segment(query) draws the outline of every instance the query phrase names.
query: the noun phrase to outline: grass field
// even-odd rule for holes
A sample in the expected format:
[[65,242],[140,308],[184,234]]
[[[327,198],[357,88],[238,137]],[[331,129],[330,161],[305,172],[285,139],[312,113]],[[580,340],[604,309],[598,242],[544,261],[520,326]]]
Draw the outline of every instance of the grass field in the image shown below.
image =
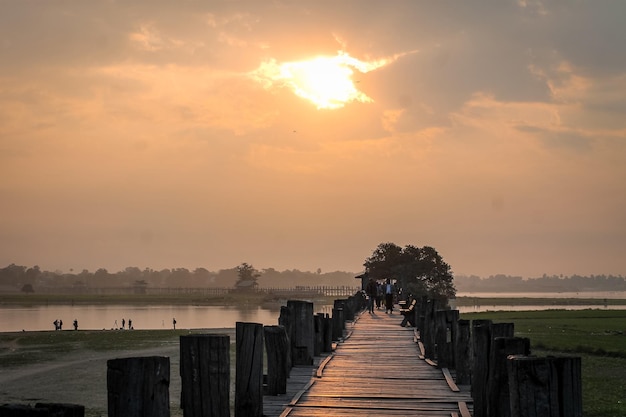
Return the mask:
[[580,356],[582,364],[583,413],[584,417],[622,417],[626,415],[626,310],[546,310],[525,312],[493,312],[462,314],[461,318],[470,320],[479,319],[489,319],[496,323],[509,322],[515,323],[515,336],[530,338],[531,346],[531,353],[538,356],[556,356],[569,355]]

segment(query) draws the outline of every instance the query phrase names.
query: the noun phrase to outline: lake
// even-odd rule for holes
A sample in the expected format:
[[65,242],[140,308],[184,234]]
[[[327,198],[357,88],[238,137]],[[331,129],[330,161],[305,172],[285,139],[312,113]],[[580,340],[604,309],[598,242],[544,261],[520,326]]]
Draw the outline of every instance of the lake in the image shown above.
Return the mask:
[[[123,318],[128,329],[128,321],[132,320],[133,329],[172,329],[174,317],[178,328],[234,328],[237,321],[259,323],[265,325],[276,325],[280,311],[278,307],[273,310],[259,307],[239,308],[224,306],[191,306],[169,305],[147,306],[113,305],[51,305],[47,306],[12,307],[6,306],[0,307],[0,332],[54,330],[54,320],[63,320],[63,330],[73,329],[72,323],[76,318],[79,330],[106,330],[121,328]],[[331,312],[331,306],[315,306],[315,312]]]
[[[72,323],[76,318],[80,330],[121,329],[122,319],[127,323],[132,320],[133,329],[172,329],[174,317],[178,328],[234,328],[237,321],[259,323],[265,325],[276,325],[279,314],[279,307],[272,309],[257,307],[207,306],[162,305],[143,306],[119,305],[50,305],[25,307],[15,306],[0,306],[0,332],[54,330],[53,322],[58,319],[63,321],[63,330],[72,329]],[[514,298],[518,297],[541,298],[585,298],[608,299],[626,299],[626,292],[582,292],[578,293],[459,293],[458,296],[483,298],[492,297]],[[461,313],[488,311],[521,311],[555,309],[576,310],[606,308],[601,305],[526,305],[522,306],[508,305],[484,305],[478,299],[476,305],[459,307]],[[314,312],[332,313],[332,306],[315,304]],[[626,309],[626,306],[611,306],[610,309]]]

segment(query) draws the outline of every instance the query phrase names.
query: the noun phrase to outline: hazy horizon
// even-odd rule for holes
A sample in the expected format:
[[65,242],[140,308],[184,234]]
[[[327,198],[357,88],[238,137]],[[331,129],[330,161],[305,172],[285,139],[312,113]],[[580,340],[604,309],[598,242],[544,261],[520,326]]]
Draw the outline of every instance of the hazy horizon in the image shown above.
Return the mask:
[[514,0],[498,2],[396,1],[391,4],[374,0],[318,1],[116,2],[0,1],[0,264],[37,265],[46,270],[121,270],[127,267],[228,269],[245,262],[263,268],[358,272],[380,242],[434,247],[457,275],[626,275],[626,25],[626,2]]

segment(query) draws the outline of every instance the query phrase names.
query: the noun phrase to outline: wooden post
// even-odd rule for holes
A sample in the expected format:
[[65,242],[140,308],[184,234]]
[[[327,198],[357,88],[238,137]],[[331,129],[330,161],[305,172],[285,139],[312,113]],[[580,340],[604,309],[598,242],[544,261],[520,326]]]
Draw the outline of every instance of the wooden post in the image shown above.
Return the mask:
[[346,328],[345,323],[348,320],[349,308],[347,304],[347,300],[343,299],[338,299],[334,300],[334,306],[332,306],[336,309],[341,309],[343,313],[342,314],[341,326],[342,334],[343,336],[343,330],[347,329]]
[[436,323],[435,312],[439,309],[440,301],[432,298],[428,303],[423,331],[422,332],[422,340],[424,345],[425,351],[425,355],[427,358],[434,359],[436,358],[436,353],[435,349],[436,341]]
[[512,355],[507,359],[511,413],[511,417],[582,417],[581,357],[552,357],[542,358]]
[[472,344],[473,356],[471,382],[471,392],[473,400],[473,417],[487,417],[487,397],[486,399],[488,373],[489,355],[489,351],[491,344],[491,332],[492,320],[474,320],[472,323]]
[[180,336],[180,364],[181,386],[181,406],[185,417],[229,417],[230,410],[230,336],[221,334],[196,334]]
[[327,353],[332,352],[332,339],[333,341],[332,332],[333,329],[332,324],[332,320],[327,313],[322,320],[323,326],[323,344],[322,351]]
[[528,338],[512,337],[497,337],[493,339],[489,369],[489,376],[487,384],[487,393],[488,405],[487,415],[491,417],[508,417],[511,415],[510,410],[510,401],[508,377],[507,364],[507,357],[511,355],[530,355],[530,341]]
[[423,333],[425,322],[426,307],[428,304],[428,300],[427,296],[422,296],[416,299],[417,302],[415,307],[416,313],[416,327],[419,331]]
[[283,326],[285,329],[287,337],[289,347],[286,359],[289,372],[293,367],[293,363],[291,353],[291,344],[294,337],[293,324],[293,313],[292,309],[286,306],[281,306],[279,319],[278,320],[278,324]]
[[438,368],[447,368],[448,366],[447,359],[448,361],[446,337],[447,326],[446,319],[446,310],[436,310],[433,317],[434,323],[435,347],[434,357],[437,361]]
[[170,417],[169,402],[170,362],[168,357],[155,357],[140,357],[113,359],[107,361],[108,417]]
[[267,358],[267,369],[268,373],[267,384],[267,395],[277,395],[286,393],[287,385],[287,380],[290,371],[287,361],[287,355],[290,349],[289,341],[284,326],[264,326],[264,336]]
[[236,322],[236,372],[235,395],[235,417],[262,417],[263,413],[263,324]]
[[332,310],[332,339],[335,341],[339,341],[343,337],[344,321],[343,308],[334,307]]
[[514,329],[514,323],[498,323],[494,324],[489,320],[474,320],[472,328],[473,352],[473,364],[471,382],[471,387],[472,397],[474,401],[474,417],[489,417],[489,402],[488,381],[492,372],[491,365],[493,361],[492,357],[494,349],[493,344],[494,337],[513,337]]
[[293,365],[312,365],[314,358],[315,335],[314,330],[313,307],[313,303],[305,301],[289,300],[287,304],[292,310],[294,314],[294,337],[291,341],[292,349],[292,361]]
[[454,369],[455,367],[455,359],[454,342],[457,331],[457,323],[459,315],[459,310],[439,310],[435,312],[435,319],[436,325],[435,329],[436,339],[436,352],[438,367]]
[[470,324],[469,320],[459,320],[457,325],[458,327],[458,331],[455,338],[455,357],[456,383],[459,385],[471,385],[471,379],[472,354],[471,345]]
[[323,313],[319,313],[313,316],[314,322],[314,356],[319,356],[322,350],[323,338],[323,323],[322,325]]

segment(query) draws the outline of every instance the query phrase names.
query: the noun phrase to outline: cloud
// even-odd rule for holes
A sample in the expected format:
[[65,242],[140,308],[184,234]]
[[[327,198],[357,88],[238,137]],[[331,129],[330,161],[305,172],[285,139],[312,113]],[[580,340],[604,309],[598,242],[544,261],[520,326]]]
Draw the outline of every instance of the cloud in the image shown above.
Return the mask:
[[[152,267],[230,267],[257,255],[269,267],[360,270],[363,259],[382,241],[436,246],[458,272],[515,274],[620,271],[625,267],[617,254],[624,246],[626,127],[626,70],[622,3],[548,2],[537,1],[452,3],[399,0],[391,6],[375,0],[296,2],[287,1],[187,2],[39,2],[27,0],[0,4],[0,186],[5,204],[0,208],[0,262],[22,262],[52,268],[104,266],[111,270],[134,263]],[[334,59],[350,71],[354,96],[336,110],[323,110],[294,94],[280,67],[323,56]]]

